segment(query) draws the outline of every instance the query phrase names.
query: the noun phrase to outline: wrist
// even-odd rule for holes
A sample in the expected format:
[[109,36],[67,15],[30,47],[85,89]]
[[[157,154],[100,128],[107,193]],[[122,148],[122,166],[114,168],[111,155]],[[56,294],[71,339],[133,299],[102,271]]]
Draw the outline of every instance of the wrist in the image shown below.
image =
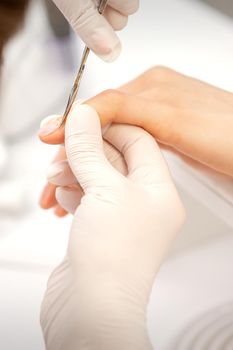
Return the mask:
[[79,331],[79,336],[76,337],[80,344],[76,344],[78,349],[81,343],[89,343],[91,344],[88,350],[97,350],[101,348],[103,350],[152,350],[147,328],[146,316],[146,312],[139,307],[129,302],[116,300],[111,298],[103,300],[94,299],[82,301],[77,308],[78,315],[76,327]]
[[70,325],[73,329],[69,334],[63,333],[63,328],[62,326],[58,334],[64,338],[63,344],[69,344],[70,333],[73,334],[75,344],[73,348],[64,347],[64,350],[68,348],[72,350],[82,348],[83,344],[88,344],[85,350],[152,350],[147,329],[147,319],[146,314],[147,302],[143,301],[135,295],[134,288],[129,288],[124,284],[105,276],[102,279],[96,272],[93,276],[90,272],[84,274],[80,273],[77,281],[74,274],[72,278],[73,282],[69,294],[69,299],[67,307],[70,321],[67,320]]

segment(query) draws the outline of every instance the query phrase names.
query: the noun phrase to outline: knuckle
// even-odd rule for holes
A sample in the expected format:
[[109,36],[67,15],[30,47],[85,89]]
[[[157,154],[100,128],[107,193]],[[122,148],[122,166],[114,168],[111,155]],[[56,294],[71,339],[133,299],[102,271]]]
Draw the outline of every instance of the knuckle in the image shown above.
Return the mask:
[[152,77],[152,79],[157,82],[162,82],[167,81],[173,78],[175,72],[171,69],[164,66],[155,66],[151,68],[146,72]]
[[82,6],[78,11],[74,12],[70,19],[71,26],[76,30],[82,26],[87,23],[87,18],[89,21],[93,19],[93,15],[95,14],[95,8],[93,3],[88,1],[86,4],[82,5]]
[[126,11],[128,15],[131,15],[137,12],[139,8],[139,0],[137,0],[131,1],[133,0],[129,1],[126,4]]
[[115,31],[119,31],[123,29],[127,26],[128,20],[128,16],[126,15],[127,16],[120,15],[122,16],[117,16],[119,17],[111,20],[113,21],[110,21]]
[[[139,0],[135,0],[119,1],[113,0],[112,3],[114,3],[115,7],[116,8],[122,13],[125,15],[131,15],[138,11],[139,7]],[[110,0],[110,4],[111,6],[111,2]]]
[[100,92],[100,97],[104,98],[102,99],[108,101],[110,100],[114,105],[119,103],[122,99],[123,95],[124,94],[120,92],[120,91],[112,89],[107,89],[109,90],[106,90],[101,93]]

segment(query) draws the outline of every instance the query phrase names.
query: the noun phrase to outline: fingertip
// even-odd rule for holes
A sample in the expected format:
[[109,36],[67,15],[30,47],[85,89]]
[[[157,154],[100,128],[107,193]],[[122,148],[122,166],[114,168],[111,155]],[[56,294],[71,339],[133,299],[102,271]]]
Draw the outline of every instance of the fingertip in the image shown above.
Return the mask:
[[133,14],[137,12],[139,8],[139,0],[129,0],[121,1],[109,0],[109,6],[110,6],[124,15],[128,16]]
[[116,10],[111,7],[108,6],[105,11],[104,16],[108,21],[111,25],[115,31],[119,31],[126,27],[128,20],[128,16],[123,14]]
[[54,213],[57,217],[61,218],[66,216],[68,213],[66,210],[59,205],[58,204],[55,208]]
[[117,35],[112,27],[106,19],[102,16],[98,14],[95,24],[93,21],[85,24],[89,26],[88,31],[81,33],[80,31],[80,35],[84,41],[91,50],[99,57],[106,62],[111,62],[115,60],[120,55],[121,49],[121,44],[119,39]]
[[62,124],[62,116],[60,115],[51,115],[53,116],[49,116],[42,120],[38,134],[39,137],[42,142],[52,144],[57,144],[61,143],[64,135],[64,128]]
[[47,134],[43,133],[44,132],[40,130],[38,134],[40,140],[44,143],[53,145],[62,144],[64,141],[64,130],[65,130],[63,125],[53,130],[53,132]]
[[113,46],[109,48],[109,52],[105,54],[100,54],[97,56],[107,63],[111,63],[115,61],[120,55],[122,50],[122,47],[120,41],[118,40]]
[[39,200],[39,204],[41,208],[46,210],[51,208],[56,204],[56,200],[55,196],[56,186],[53,185],[49,183],[47,183],[44,188],[41,195]]
[[69,213],[73,214],[80,203],[83,193],[81,189],[78,189],[70,187],[58,187],[56,190],[56,195],[57,201],[61,207]]

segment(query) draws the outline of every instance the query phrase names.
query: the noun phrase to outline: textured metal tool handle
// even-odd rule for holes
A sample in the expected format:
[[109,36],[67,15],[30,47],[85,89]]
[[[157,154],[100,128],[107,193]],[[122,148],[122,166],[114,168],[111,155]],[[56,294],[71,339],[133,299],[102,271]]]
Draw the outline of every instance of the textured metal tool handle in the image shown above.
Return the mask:
[[[78,92],[85,67],[90,51],[90,50],[86,45],[78,72],[70,94],[66,108],[60,124],[60,128],[64,124],[74,102],[75,102]],[[107,5],[108,0],[101,0],[98,7],[99,14],[103,14],[104,11]]]
[[98,10],[100,14],[104,14],[103,13],[107,5],[108,0],[101,0],[99,5]]

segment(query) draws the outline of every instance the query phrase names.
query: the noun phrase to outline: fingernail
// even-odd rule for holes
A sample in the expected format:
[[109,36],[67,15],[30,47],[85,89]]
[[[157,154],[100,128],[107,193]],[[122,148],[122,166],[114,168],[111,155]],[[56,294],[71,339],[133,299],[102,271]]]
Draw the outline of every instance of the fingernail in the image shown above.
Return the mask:
[[111,51],[108,54],[104,55],[99,55],[100,58],[106,62],[110,63],[116,60],[119,56],[121,52],[121,46],[120,42],[117,42],[115,46],[111,47],[109,51]]
[[118,37],[116,35],[113,31],[105,28],[100,28],[94,32],[92,36],[92,44],[94,52],[102,59],[107,62],[111,62],[115,60],[120,54],[121,50],[121,44]]
[[60,127],[62,119],[62,117],[60,116],[52,115],[54,116],[50,116],[42,120],[41,124],[40,125],[39,136],[46,136],[54,132]]
[[53,163],[55,164],[51,164],[48,169],[46,175],[48,180],[50,180],[56,178],[56,177],[61,175],[62,174],[64,169],[62,165],[58,163]]

